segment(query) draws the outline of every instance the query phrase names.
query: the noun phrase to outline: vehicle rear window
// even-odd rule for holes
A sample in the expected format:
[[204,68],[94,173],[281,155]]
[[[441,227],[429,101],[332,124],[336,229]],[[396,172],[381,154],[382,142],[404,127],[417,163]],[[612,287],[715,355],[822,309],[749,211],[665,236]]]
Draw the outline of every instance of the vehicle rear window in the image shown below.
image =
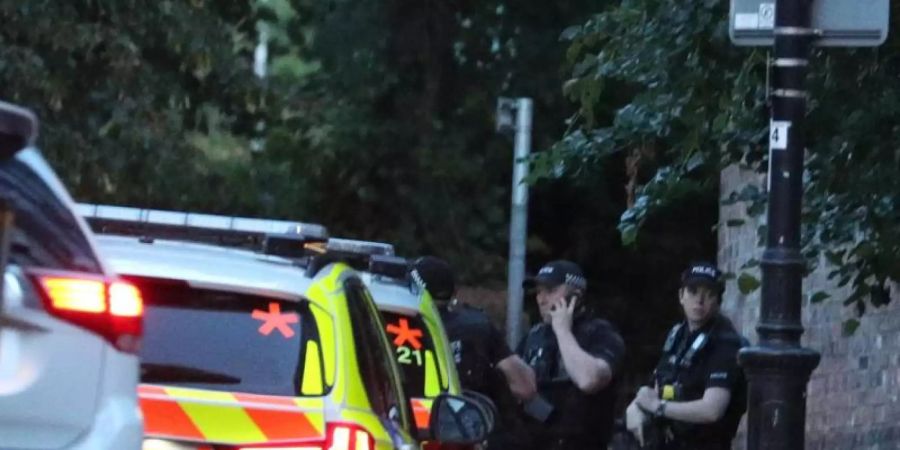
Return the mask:
[[[224,291],[193,288],[182,282],[154,279],[127,277],[140,288],[145,301],[144,334],[141,354],[141,383],[148,383],[233,392],[288,396],[321,395],[323,383],[321,367],[305,368],[306,352],[318,352],[318,335],[315,321],[310,312],[308,302],[287,301],[261,296]],[[309,360],[321,366],[321,353]],[[308,386],[319,386],[318,392],[309,392]],[[303,379],[313,376],[318,379]]]
[[14,263],[27,267],[37,267],[97,273],[101,272],[100,264],[72,212],[27,164],[15,158],[11,158],[0,162],[0,198],[6,201],[15,213],[14,227],[11,237],[11,258]]
[[398,411],[403,395],[400,391],[401,386],[397,385],[394,379],[394,369],[391,364],[389,351],[384,342],[385,335],[381,333],[378,312],[368,291],[358,277],[349,277],[344,283],[349,314],[353,330],[353,336],[360,373],[371,406],[374,412],[384,420],[395,420],[393,414]]
[[[421,316],[417,315],[408,315],[386,311],[382,312],[388,338],[391,342],[395,352],[395,357],[403,373],[404,381],[404,390],[410,397],[427,397],[435,392],[427,392],[426,385],[428,374],[427,360],[431,359],[434,369],[430,376],[439,377],[436,365],[434,345],[429,330]],[[431,382],[438,387],[442,384],[438,378]]]

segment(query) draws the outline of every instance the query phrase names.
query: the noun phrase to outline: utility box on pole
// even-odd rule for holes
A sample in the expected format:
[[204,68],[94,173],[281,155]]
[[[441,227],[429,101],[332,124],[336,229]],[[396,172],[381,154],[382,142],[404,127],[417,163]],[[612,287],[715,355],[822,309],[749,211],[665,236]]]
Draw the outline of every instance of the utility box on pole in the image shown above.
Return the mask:
[[[877,46],[883,44],[888,36],[890,0],[809,0],[812,4],[812,28],[815,34],[812,44],[817,46],[838,47],[856,47]],[[729,31],[732,42],[739,46],[774,46],[775,10],[775,0],[731,0]]]

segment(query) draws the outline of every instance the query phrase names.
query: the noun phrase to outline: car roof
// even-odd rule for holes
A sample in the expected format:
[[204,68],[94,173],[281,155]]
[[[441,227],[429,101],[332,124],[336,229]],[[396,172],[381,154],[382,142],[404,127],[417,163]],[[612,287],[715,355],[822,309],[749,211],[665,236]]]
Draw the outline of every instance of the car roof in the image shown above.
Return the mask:
[[388,310],[410,314],[421,312],[420,309],[421,300],[419,295],[412,292],[408,283],[388,277],[374,275],[368,272],[362,272],[361,278],[370,291],[378,308]]
[[160,278],[184,281],[193,287],[241,292],[250,294],[267,295],[289,300],[299,300],[312,283],[312,279],[305,274],[305,270],[287,259],[240,249],[205,244],[166,240],[147,241],[137,237],[129,236],[99,235],[97,239],[99,249],[115,272],[121,275]]

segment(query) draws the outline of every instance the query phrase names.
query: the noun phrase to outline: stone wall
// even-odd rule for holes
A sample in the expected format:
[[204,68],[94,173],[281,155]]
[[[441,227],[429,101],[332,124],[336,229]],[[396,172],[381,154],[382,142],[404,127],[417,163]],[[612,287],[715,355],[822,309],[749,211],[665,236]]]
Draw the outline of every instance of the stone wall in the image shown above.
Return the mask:
[[[847,289],[840,289],[827,279],[828,268],[822,267],[804,280],[804,345],[821,353],[823,359],[812,375],[808,388],[806,450],[877,450],[900,449],[900,351],[900,304],[897,285],[892,288],[894,301],[887,307],[871,311],[861,320],[862,324],[852,337],[842,336],[842,321],[852,316],[852,312],[841,304],[848,293]],[[760,259],[762,250],[757,244],[757,228],[760,220],[747,217],[744,205],[721,206],[719,236],[719,264],[725,271],[739,273],[742,265],[751,259]],[[759,316],[760,291],[747,295],[740,294],[735,281],[730,281],[725,296],[724,311],[753,343],[757,341],[755,326]],[[724,197],[749,182],[764,186],[765,177],[729,166],[721,175],[721,192]],[[807,298],[810,294],[822,289],[833,297],[820,304],[811,304]],[[747,223],[737,227],[726,227],[726,221],[742,218]],[[735,439],[735,449],[744,449],[744,434]],[[758,278],[758,269],[751,272]]]

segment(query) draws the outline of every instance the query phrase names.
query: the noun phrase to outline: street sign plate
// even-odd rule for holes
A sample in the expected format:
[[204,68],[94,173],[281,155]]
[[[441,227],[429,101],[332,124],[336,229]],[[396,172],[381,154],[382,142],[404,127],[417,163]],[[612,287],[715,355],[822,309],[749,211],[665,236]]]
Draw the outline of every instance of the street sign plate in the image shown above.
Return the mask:
[[[822,33],[814,45],[836,47],[853,47],[878,46],[885,42],[888,35],[890,0],[812,0],[812,27]],[[772,46],[774,42],[773,30],[775,23],[775,0],[731,0],[729,27],[729,31],[732,42],[739,46]]]

